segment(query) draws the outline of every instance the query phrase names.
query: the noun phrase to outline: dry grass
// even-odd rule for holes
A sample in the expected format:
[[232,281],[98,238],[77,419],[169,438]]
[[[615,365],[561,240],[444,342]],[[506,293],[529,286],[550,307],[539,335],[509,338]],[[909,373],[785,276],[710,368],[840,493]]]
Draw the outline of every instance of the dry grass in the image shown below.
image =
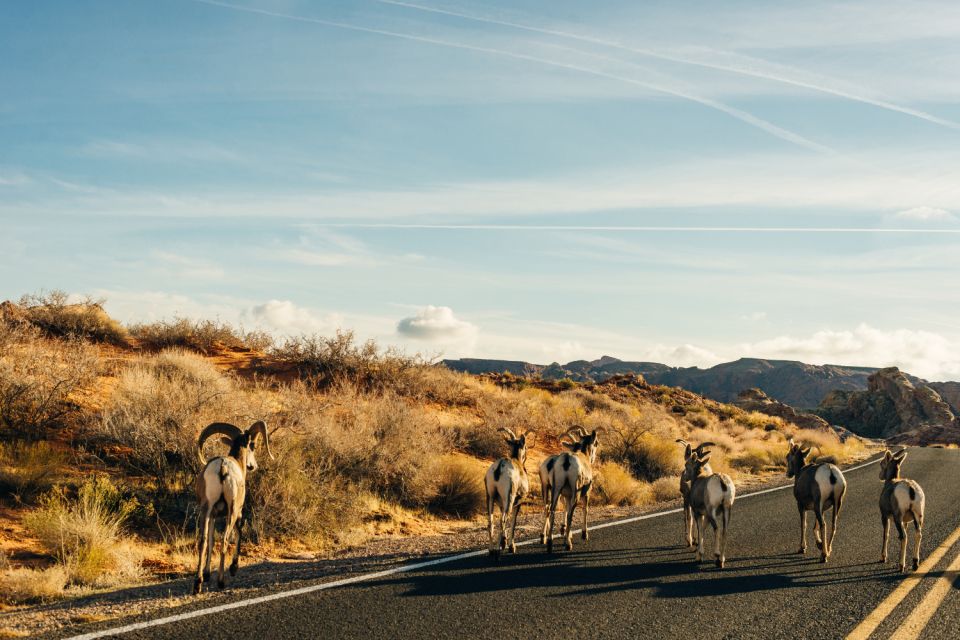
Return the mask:
[[74,338],[108,343],[120,346],[127,344],[127,332],[120,323],[110,317],[103,309],[104,300],[87,297],[79,303],[69,303],[67,294],[63,291],[55,290],[50,292],[23,296],[19,302],[19,306],[32,324],[51,337],[62,338]]
[[30,604],[47,602],[61,597],[69,579],[67,569],[63,566],[58,564],[42,569],[36,569],[24,567],[10,568],[0,572],[0,600],[9,604]]
[[659,478],[651,484],[653,494],[655,502],[663,502],[675,499],[680,497],[679,486],[679,476],[668,476]]
[[115,489],[101,477],[87,482],[80,487],[77,498],[71,501],[59,493],[49,494],[38,508],[25,517],[24,524],[27,529],[56,560],[65,571],[70,583],[85,586],[107,586],[134,581],[140,574],[140,557],[133,544],[124,538],[124,524],[132,507],[126,504],[116,504]]
[[639,506],[651,503],[654,498],[653,490],[649,483],[639,481],[631,475],[629,470],[621,464],[608,461],[597,466],[597,475],[595,481],[595,494],[599,502],[617,506]]
[[0,493],[11,495],[16,502],[28,502],[40,494],[49,490],[53,485],[61,468],[66,462],[66,456],[45,442],[32,443],[20,442],[8,444],[0,444]]
[[121,462],[136,471],[154,477],[162,490],[177,491],[198,469],[195,450],[196,436],[201,426],[216,420],[227,420],[236,411],[243,411],[243,406],[232,405],[233,411],[226,409],[227,401],[234,393],[234,384],[209,362],[187,351],[172,349],[158,354],[139,358],[119,374],[116,388],[103,410],[101,420],[92,427],[95,435],[128,449]]
[[436,488],[436,493],[428,506],[434,511],[455,517],[469,519],[484,510],[486,497],[481,475],[476,466],[463,459],[451,456],[443,459],[438,469],[438,484]]
[[262,331],[246,332],[239,330],[224,322],[212,320],[193,320],[186,318],[176,318],[170,321],[163,321],[146,324],[138,324],[130,327],[130,333],[145,347],[156,350],[175,348],[187,349],[208,355],[213,354],[224,349],[247,349],[257,351],[265,351],[273,345],[273,338]]
[[44,438],[50,430],[64,426],[74,408],[69,401],[71,394],[94,381],[100,365],[95,347],[76,340],[47,340],[42,338],[37,330],[29,327],[12,328],[8,326],[4,332],[0,353],[0,430],[34,440]]

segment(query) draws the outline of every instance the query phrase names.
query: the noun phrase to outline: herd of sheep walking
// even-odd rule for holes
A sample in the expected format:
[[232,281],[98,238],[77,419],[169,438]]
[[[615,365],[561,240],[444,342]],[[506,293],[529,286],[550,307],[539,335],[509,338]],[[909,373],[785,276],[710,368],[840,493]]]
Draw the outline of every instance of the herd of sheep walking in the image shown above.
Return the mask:
[[[261,420],[244,430],[225,422],[208,425],[198,437],[198,454],[203,467],[195,483],[200,515],[197,573],[193,593],[200,593],[204,581],[209,579],[216,518],[225,520],[222,538],[218,586],[224,587],[224,566],[229,541],[235,535],[235,549],[229,572],[237,574],[245,513],[246,474],[257,470],[255,451],[260,440],[271,459],[268,430]],[[567,451],[544,458],[538,470],[544,507],[544,523],[540,541],[552,553],[557,508],[562,497],[563,509],[559,530],[568,551],[573,549],[572,533],[574,513],[579,502],[583,502],[582,540],[589,540],[588,513],[600,433],[575,426],[559,440]],[[709,465],[711,441],[695,446],[683,440],[676,441],[685,447],[680,485],[686,547],[696,547],[695,560],[701,562],[707,522],[714,531],[714,558],[718,568],[725,566],[726,542],[737,489],[729,475],[714,472]],[[786,461],[788,478],[794,478],[794,491],[800,518],[800,543],[798,553],[805,554],[807,512],[814,513],[814,534],[822,563],[829,561],[847,485],[841,470],[831,462],[810,460],[811,449],[790,440]],[[529,431],[519,435],[506,428],[502,429],[510,454],[492,463],[484,476],[490,554],[499,557],[504,550],[516,552],[515,532],[522,501],[530,494],[530,482],[525,468],[527,453],[534,435]],[[905,528],[912,521],[916,531],[912,567],[918,569],[924,512],[924,493],[916,481],[900,478],[900,469],[907,451],[887,451],[880,463],[880,478],[885,481],[879,498],[883,531],[882,562],[886,562],[890,523],[896,527],[900,540],[899,571],[906,571],[907,536]],[[206,460],[202,451],[206,441],[217,434],[229,453]],[[495,535],[494,510],[499,509],[499,537]],[[832,510],[829,529],[825,515]]]

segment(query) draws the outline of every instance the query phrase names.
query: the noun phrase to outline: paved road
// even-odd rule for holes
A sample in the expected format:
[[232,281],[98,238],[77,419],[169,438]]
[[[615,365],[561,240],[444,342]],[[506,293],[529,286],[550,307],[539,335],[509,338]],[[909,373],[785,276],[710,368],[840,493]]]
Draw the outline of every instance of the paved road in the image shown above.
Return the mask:
[[[893,564],[879,565],[879,468],[876,464],[846,473],[849,487],[831,563],[821,565],[811,538],[807,557],[797,556],[798,516],[790,490],[739,499],[734,508],[726,569],[695,565],[692,553],[680,548],[681,518],[676,513],[595,531],[586,545],[577,538],[574,551],[547,555],[539,545],[526,546],[497,564],[484,555],[450,563],[124,633],[123,638],[203,638],[231,640],[277,638],[582,638],[844,638],[866,618],[877,622],[872,638],[887,638],[923,610],[933,614],[922,633],[924,638],[960,638],[960,593],[946,569],[960,553],[960,542],[946,549],[936,566],[922,566],[925,577],[907,582],[917,586],[889,606],[889,614],[870,614],[904,582]],[[960,451],[913,448],[904,466],[904,474],[919,481],[927,492],[927,514],[922,553],[925,559],[960,527]],[[895,533],[890,556],[896,558]]]

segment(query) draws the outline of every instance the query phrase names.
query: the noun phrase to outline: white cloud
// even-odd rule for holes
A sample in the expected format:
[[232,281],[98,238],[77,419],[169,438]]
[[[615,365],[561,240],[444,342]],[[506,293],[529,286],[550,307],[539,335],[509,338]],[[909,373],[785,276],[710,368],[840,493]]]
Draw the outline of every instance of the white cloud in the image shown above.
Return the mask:
[[838,364],[872,366],[896,366],[912,374],[932,380],[957,379],[960,375],[960,344],[940,334],[926,331],[906,329],[881,330],[864,323],[851,330],[822,330],[806,337],[782,336],[740,346],[738,350],[741,355],[777,359],[794,359],[813,364]]
[[931,221],[940,222],[951,222],[955,220],[955,216],[950,212],[941,208],[925,206],[921,206],[900,211],[894,215],[896,219],[925,222]]
[[397,333],[403,336],[419,340],[438,341],[454,339],[459,340],[474,338],[478,332],[478,328],[474,325],[456,317],[452,309],[448,307],[428,305],[419,310],[415,315],[404,318],[397,324]]
[[338,314],[327,314],[319,316],[307,309],[298,306],[291,301],[271,300],[265,303],[253,306],[243,311],[240,318],[245,324],[249,324],[256,328],[283,335],[292,335],[322,333],[330,333],[343,324],[344,318]]

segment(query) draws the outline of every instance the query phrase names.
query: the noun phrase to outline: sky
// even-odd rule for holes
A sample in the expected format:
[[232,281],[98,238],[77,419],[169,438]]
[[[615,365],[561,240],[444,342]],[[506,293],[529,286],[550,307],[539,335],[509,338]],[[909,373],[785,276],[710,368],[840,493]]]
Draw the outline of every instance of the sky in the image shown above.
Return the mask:
[[960,4],[947,2],[634,2],[427,0],[165,0],[0,2],[0,299],[53,289],[105,298],[108,312],[129,323],[184,317],[217,319],[286,336],[353,329],[358,336],[431,356],[518,359],[544,363],[611,356],[693,367],[749,356],[868,366],[894,365],[931,380],[960,379]]

